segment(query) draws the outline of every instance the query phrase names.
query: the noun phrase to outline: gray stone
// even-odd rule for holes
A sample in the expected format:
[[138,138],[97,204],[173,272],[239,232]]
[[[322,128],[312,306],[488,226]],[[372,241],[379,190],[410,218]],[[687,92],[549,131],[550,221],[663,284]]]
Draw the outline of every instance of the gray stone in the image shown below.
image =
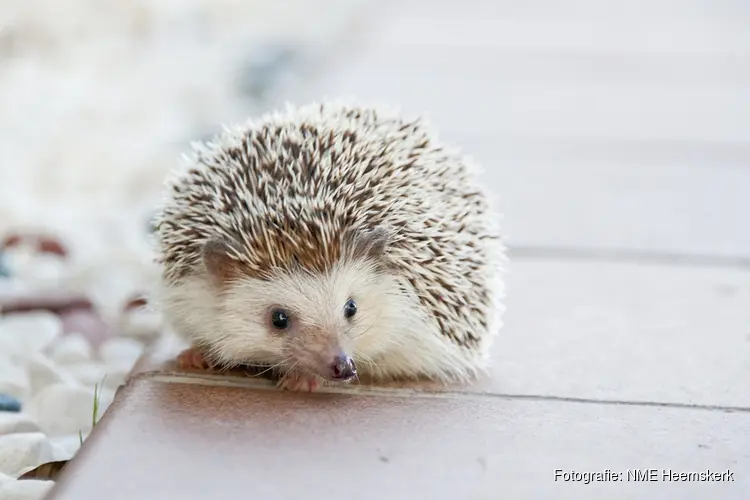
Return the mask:
[[[619,165],[613,162],[598,164],[566,164],[549,157],[546,161],[519,163],[502,161],[503,153],[493,149],[488,141],[477,149],[475,155],[486,168],[485,178],[492,191],[498,195],[505,215],[504,221],[508,245],[524,246],[577,247],[652,252],[750,258],[750,233],[747,229],[750,200],[747,187],[750,183],[750,169],[697,167],[662,165]],[[544,141],[539,141],[538,148],[544,148]]]
[[0,251],[0,278],[5,278],[10,277],[10,270],[8,267],[6,262],[2,251]]
[[0,394],[0,412],[21,412],[21,402],[16,398],[10,395],[6,394]]
[[750,393],[747,389],[750,372],[750,273],[729,269],[595,262],[556,261],[515,259],[509,276],[506,323],[495,344],[493,381],[489,390],[494,392],[591,399],[637,401],[750,408]]

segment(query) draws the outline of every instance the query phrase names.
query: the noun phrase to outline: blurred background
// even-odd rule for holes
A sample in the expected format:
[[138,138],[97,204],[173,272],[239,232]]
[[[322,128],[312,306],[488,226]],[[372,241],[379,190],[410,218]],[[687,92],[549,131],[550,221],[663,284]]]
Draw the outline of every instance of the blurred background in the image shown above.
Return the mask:
[[208,138],[226,124],[240,123],[294,95],[291,88],[308,79],[356,22],[364,0],[275,0],[271,2],[230,0],[100,1],[4,0],[0,5],[0,233],[31,231],[52,233],[65,240],[71,251],[66,266],[14,263],[16,271],[37,284],[62,282],[64,287],[82,288],[113,315],[126,295],[141,290],[153,275],[145,234],[166,172],[178,164],[190,141]]

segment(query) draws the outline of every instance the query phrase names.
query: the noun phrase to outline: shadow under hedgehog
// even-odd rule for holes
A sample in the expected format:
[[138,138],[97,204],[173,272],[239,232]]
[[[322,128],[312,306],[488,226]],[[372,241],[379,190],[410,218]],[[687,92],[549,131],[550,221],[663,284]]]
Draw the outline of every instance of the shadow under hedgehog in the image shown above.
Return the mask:
[[183,367],[213,367],[260,366],[273,368],[283,389],[313,391],[322,383],[349,382],[362,375],[371,380],[425,379],[446,382],[468,382],[488,368],[490,346],[501,325],[505,252],[498,230],[499,216],[479,182],[477,167],[457,151],[447,149],[422,119],[406,119],[393,109],[329,102],[287,108],[223,132],[211,142],[193,145],[193,153],[166,183],[165,198],[157,217],[158,260],[163,272],[157,300],[169,324],[192,346],[178,356]]

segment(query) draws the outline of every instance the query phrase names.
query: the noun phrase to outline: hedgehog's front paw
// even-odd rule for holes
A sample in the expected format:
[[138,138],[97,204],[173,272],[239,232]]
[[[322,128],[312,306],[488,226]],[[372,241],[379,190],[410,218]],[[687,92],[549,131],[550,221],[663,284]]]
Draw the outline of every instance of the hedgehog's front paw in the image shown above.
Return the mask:
[[279,381],[277,387],[283,390],[286,390],[298,392],[312,392],[319,388],[320,384],[319,378],[313,375],[294,371],[285,374]]
[[197,347],[191,347],[184,350],[177,356],[177,362],[180,369],[188,369],[211,370],[216,368],[203,354]]

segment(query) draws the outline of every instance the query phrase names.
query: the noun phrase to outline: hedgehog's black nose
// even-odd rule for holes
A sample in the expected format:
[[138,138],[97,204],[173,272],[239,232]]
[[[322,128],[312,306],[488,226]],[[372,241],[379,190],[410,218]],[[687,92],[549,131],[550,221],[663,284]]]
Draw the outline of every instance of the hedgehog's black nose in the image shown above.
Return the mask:
[[331,379],[343,381],[353,378],[356,374],[356,367],[353,359],[347,356],[337,356],[334,360],[330,367]]

